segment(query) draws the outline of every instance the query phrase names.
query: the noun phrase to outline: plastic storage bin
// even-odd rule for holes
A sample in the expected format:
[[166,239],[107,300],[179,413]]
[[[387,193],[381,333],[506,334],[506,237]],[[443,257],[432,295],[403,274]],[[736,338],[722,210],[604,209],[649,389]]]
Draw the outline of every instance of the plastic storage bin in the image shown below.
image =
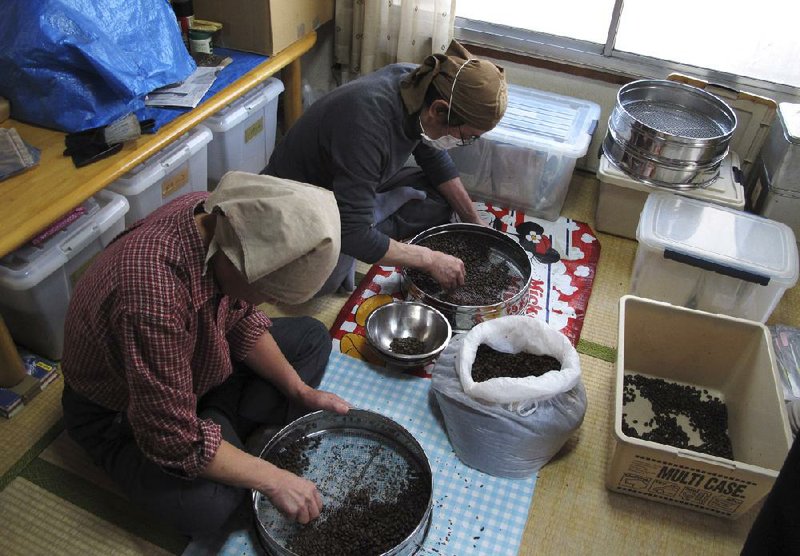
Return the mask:
[[670,191],[644,183],[629,176],[613,164],[605,155],[601,156],[596,176],[600,182],[598,198],[595,213],[595,230],[604,232],[632,239],[636,239],[636,231],[640,214],[649,193],[658,191],[678,194],[741,210],[745,207],[744,189],[739,168],[740,160],[737,154],[731,151],[721,164],[719,178],[704,188]]
[[175,198],[187,193],[207,190],[207,148],[212,139],[211,130],[199,125],[157,154],[113,182],[106,188],[127,198],[130,208],[125,218],[125,225],[129,226]]
[[124,217],[130,207],[125,197],[109,191],[101,191],[82,204],[86,213],[38,247],[28,244],[0,259],[0,312],[14,340],[37,354],[56,360],[61,358],[64,338],[63,327],[69,301],[77,281],[96,255],[124,229]]
[[493,202],[508,208],[524,211],[528,215],[553,221],[558,218],[566,196],[577,159],[585,156],[600,113],[600,106],[592,102],[514,85],[508,85],[508,105],[504,117],[496,127],[471,146],[453,149],[449,151],[458,169],[466,189],[477,199]]
[[[766,496],[773,485],[789,449],[792,439],[768,329],[761,323],[672,306],[666,303],[624,295],[619,304],[619,328],[614,401],[613,439],[606,479],[607,489],[726,518],[737,518]],[[721,399],[727,409],[728,429],[734,460],[625,435],[622,426],[623,417],[640,435],[646,431],[649,419],[646,402],[624,405],[624,375],[635,373],[704,390]],[[677,420],[691,440],[694,431]]]
[[792,230],[786,225],[748,213],[677,195],[659,192],[650,194],[642,211],[636,235],[638,243],[631,284],[631,294],[668,302],[672,304],[764,322],[770,315],[786,290],[794,286],[798,278],[798,250]]
[[203,122],[213,132],[213,139],[208,149],[208,190],[213,190],[220,179],[227,171],[237,170],[258,173],[265,168],[274,149],[277,129],[277,117],[278,97],[284,89],[283,83],[275,78],[270,78],[264,83]]

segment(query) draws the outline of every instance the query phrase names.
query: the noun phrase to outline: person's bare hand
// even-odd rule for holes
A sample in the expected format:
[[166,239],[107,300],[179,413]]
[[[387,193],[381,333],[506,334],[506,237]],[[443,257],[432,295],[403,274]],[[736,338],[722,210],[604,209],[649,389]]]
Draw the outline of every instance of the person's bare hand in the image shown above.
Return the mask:
[[275,480],[271,481],[272,486],[259,490],[266,495],[278,510],[287,517],[302,524],[306,524],[319,516],[323,506],[322,498],[314,483],[285,470],[276,468]]
[[335,394],[330,392],[309,388],[305,388],[301,394],[300,402],[307,408],[311,410],[326,410],[341,414],[345,414],[351,407],[349,403]]
[[431,267],[426,271],[446,290],[451,290],[464,285],[465,281],[465,269],[463,261],[458,258],[439,251],[432,251]]
[[475,217],[466,221],[466,222],[476,224],[482,225],[486,227],[490,227],[490,222],[485,221],[480,215],[476,213]]

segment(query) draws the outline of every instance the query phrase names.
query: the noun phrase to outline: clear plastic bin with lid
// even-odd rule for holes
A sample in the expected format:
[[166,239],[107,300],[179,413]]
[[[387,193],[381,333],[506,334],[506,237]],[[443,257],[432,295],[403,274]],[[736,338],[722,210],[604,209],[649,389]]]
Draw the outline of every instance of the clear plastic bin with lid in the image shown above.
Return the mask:
[[638,296],[667,302],[676,305],[763,322],[767,320],[786,290],[794,286],[798,278],[798,250],[792,230],[784,224],[731,208],[667,193],[650,193],[642,211],[636,235],[639,242],[631,282],[631,293]]
[[0,312],[14,340],[35,353],[56,360],[61,358],[64,339],[64,322],[72,292],[78,280],[100,252],[124,229],[124,217],[130,207],[125,197],[104,189],[80,205],[85,212],[79,218],[38,245],[29,243],[0,259]]
[[268,80],[204,121],[203,125],[209,128],[213,134],[213,139],[208,148],[208,190],[213,190],[225,172],[237,170],[258,173],[265,168],[274,149],[277,130],[277,115],[279,95],[284,91],[284,84],[275,77]]
[[130,205],[130,209],[125,218],[125,225],[129,226],[147,216],[160,207],[185,194],[207,190],[207,148],[212,139],[212,132],[202,125],[198,125],[179,139],[166,147],[160,152],[122,176],[109,185],[108,189],[126,197]]
[[656,186],[649,185],[626,174],[612,163],[605,154],[601,155],[596,175],[599,181],[599,190],[595,214],[595,230],[628,238],[635,239],[640,214],[649,194],[658,191],[685,196],[741,210],[745,209],[745,201],[740,158],[735,152],[730,151],[720,165],[719,177],[706,187],[669,190]]
[[600,113],[600,106],[593,102],[515,85],[508,85],[508,105],[504,116],[497,126],[472,145],[449,150],[465,186],[475,199],[496,203],[506,208],[524,211],[527,215],[554,221],[559,217],[577,160],[586,154]]

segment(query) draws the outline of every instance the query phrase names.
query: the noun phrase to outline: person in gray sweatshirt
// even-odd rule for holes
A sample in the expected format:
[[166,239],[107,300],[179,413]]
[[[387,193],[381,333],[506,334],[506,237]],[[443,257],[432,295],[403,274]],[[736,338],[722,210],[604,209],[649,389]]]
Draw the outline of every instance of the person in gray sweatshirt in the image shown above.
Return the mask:
[[[503,69],[485,60],[478,60],[454,40],[445,54],[430,55],[420,64],[392,64],[338,87],[312,104],[277,145],[263,173],[323,187],[334,192],[341,219],[341,253],[338,264],[318,294],[353,290],[355,259],[374,264],[412,268],[428,273],[447,290],[464,284],[464,263],[456,257],[421,246],[401,242],[426,229],[451,221],[453,213],[463,222],[483,224],[446,150],[471,143],[496,126],[504,114],[507,102],[507,88]],[[417,164],[409,163],[412,154]]]

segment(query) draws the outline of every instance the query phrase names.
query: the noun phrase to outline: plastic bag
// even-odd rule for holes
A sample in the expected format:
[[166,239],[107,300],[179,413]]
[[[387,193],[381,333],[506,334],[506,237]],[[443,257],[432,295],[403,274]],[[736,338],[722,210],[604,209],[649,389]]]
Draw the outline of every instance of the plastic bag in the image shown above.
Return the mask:
[[182,40],[176,18],[168,0],[38,0],[4,0],[0,27],[0,94],[11,101],[12,118],[69,133],[107,125],[126,114],[144,108],[144,96],[156,88],[185,80],[196,67]]
[[788,401],[795,400],[800,400],[800,329],[784,325],[773,325],[769,327],[783,388],[784,399]]
[[[502,404],[517,404],[516,409],[523,412],[535,402],[571,390],[580,382],[580,364],[577,352],[565,336],[542,321],[528,316],[516,315],[489,320],[478,325],[465,334],[457,364],[457,370],[464,392],[471,397]],[[509,353],[525,352],[552,356],[561,362],[561,370],[548,372],[540,376],[522,378],[500,377],[477,383],[472,380],[471,371],[478,347],[483,343],[498,351]]]
[[15,128],[0,128],[0,180],[10,177],[14,175],[38,164],[40,157],[40,151],[24,142],[17,132]]
[[456,454],[463,463],[490,475],[509,478],[525,478],[538,471],[558,452],[573,433],[582,424],[587,405],[586,391],[580,380],[569,390],[539,401],[532,412],[521,415],[505,406],[476,399],[464,393],[456,369],[456,360],[466,334],[454,337],[437,361],[432,372],[432,388],[443,416],[448,436]]

